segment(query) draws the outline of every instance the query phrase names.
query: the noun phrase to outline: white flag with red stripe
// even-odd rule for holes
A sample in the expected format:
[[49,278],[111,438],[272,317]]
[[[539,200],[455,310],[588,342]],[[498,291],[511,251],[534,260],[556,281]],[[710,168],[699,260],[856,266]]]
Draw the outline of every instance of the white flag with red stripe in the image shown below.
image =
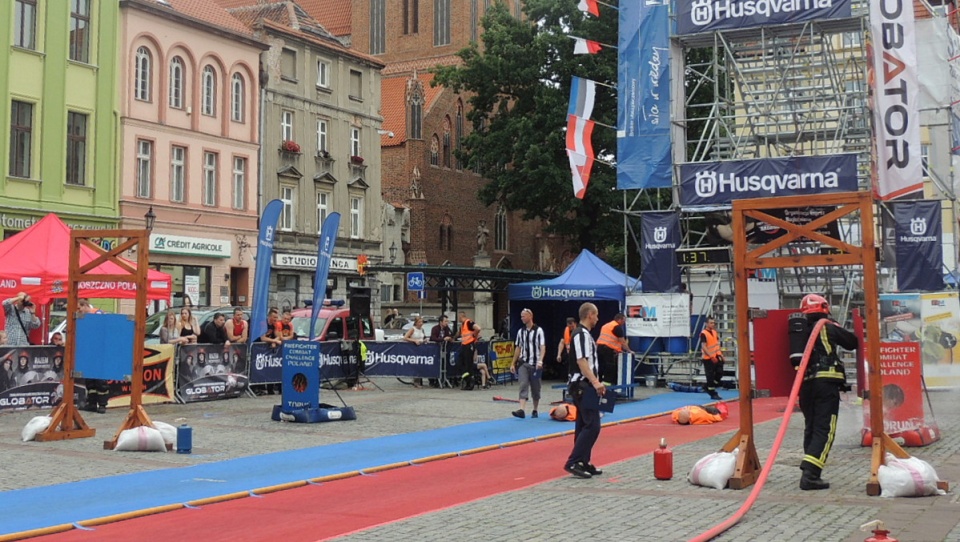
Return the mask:
[[591,14],[596,17],[599,17],[599,5],[597,0],[579,0],[578,7],[582,12]]
[[574,54],[597,54],[602,48],[601,44],[598,42],[577,37],[572,37],[575,41]]
[[574,195],[579,199],[583,198],[588,185],[594,159],[594,153],[591,140],[594,122],[590,120],[572,115],[568,115],[568,124],[566,138],[566,147],[572,175]]

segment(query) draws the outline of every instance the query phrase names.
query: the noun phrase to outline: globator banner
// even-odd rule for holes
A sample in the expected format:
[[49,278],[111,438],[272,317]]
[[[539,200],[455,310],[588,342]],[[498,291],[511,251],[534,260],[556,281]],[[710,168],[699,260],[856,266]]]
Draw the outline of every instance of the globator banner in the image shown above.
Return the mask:
[[663,294],[649,293],[642,295],[627,295],[626,300],[626,332],[628,337],[690,337],[690,295],[683,293]]
[[781,24],[795,23],[818,19],[829,19],[851,17],[851,0],[677,0],[677,34],[692,34],[718,30],[729,30]]
[[247,345],[243,344],[220,345],[212,344],[195,344],[191,345],[181,345],[178,350],[177,385],[179,399],[184,403],[238,397],[247,387],[249,380],[247,374]]
[[857,191],[857,155],[852,153],[820,156],[804,156],[736,161],[687,163],[680,166],[681,204],[686,207],[697,206],[729,206],[734,199],[747,199],[782,196],[801,196],[828,193]]

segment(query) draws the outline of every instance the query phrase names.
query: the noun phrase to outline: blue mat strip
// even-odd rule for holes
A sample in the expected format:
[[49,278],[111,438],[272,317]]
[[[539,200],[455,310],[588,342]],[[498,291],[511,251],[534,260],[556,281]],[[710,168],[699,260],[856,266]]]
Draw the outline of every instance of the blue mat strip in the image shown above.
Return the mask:
[[[448,453],[453,453],[508,442],[551,435],[570,429],[569,425],[544,418],[522,420],[513,418],[468,424],[433,430],[246,457],[197,465],[107,477],[55,485],[0,492],[0,534],[8,534],[174,504],[182,503],[347,472],[356,471]],[[618,404],[614,413],[605,415],[602,422],[607,423],[668,412],[685,405],[707,402],[703,394],[665,393],[637,402]],[[737,391],[721,391],[725,399],[736,399]]]

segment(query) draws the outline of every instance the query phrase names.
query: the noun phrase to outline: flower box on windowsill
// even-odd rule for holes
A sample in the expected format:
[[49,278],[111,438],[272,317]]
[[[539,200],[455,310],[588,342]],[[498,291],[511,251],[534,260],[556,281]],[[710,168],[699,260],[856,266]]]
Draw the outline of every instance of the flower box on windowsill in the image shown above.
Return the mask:
[[280,146],[280,151],[284,153],[293,154],[297,155],[301,154],[301,147],[296,142],[289,140],[282,142]]
[[332,155],[331,155],[329,151],[323,150],[319,150],[317,153],[316,158],[320,160],[327,161],[333,161]]
[[350,157],[350,160],[352,164],[359,165],[363,165],[364,161],[363,157],[354,155]]

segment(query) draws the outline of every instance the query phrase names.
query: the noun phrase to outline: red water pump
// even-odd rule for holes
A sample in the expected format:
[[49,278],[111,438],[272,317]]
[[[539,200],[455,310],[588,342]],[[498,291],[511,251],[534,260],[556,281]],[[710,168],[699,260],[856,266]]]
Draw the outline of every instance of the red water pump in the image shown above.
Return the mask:
[[654,451],[654,470],[655,478],[659,480],[670,480],[673,475],[673,454],[671,450],[667,449],[666,438],[661,438],[659,449]]
[[873,535],[865,540],[864,542],[900,542],[896,539],[886,535],[888,535],[890,531],[884,529],[884,525],[882,521],[878,520],[875,520],[860,526],[860,531],[866,531],[872,527],[876,527],[872,531]]

